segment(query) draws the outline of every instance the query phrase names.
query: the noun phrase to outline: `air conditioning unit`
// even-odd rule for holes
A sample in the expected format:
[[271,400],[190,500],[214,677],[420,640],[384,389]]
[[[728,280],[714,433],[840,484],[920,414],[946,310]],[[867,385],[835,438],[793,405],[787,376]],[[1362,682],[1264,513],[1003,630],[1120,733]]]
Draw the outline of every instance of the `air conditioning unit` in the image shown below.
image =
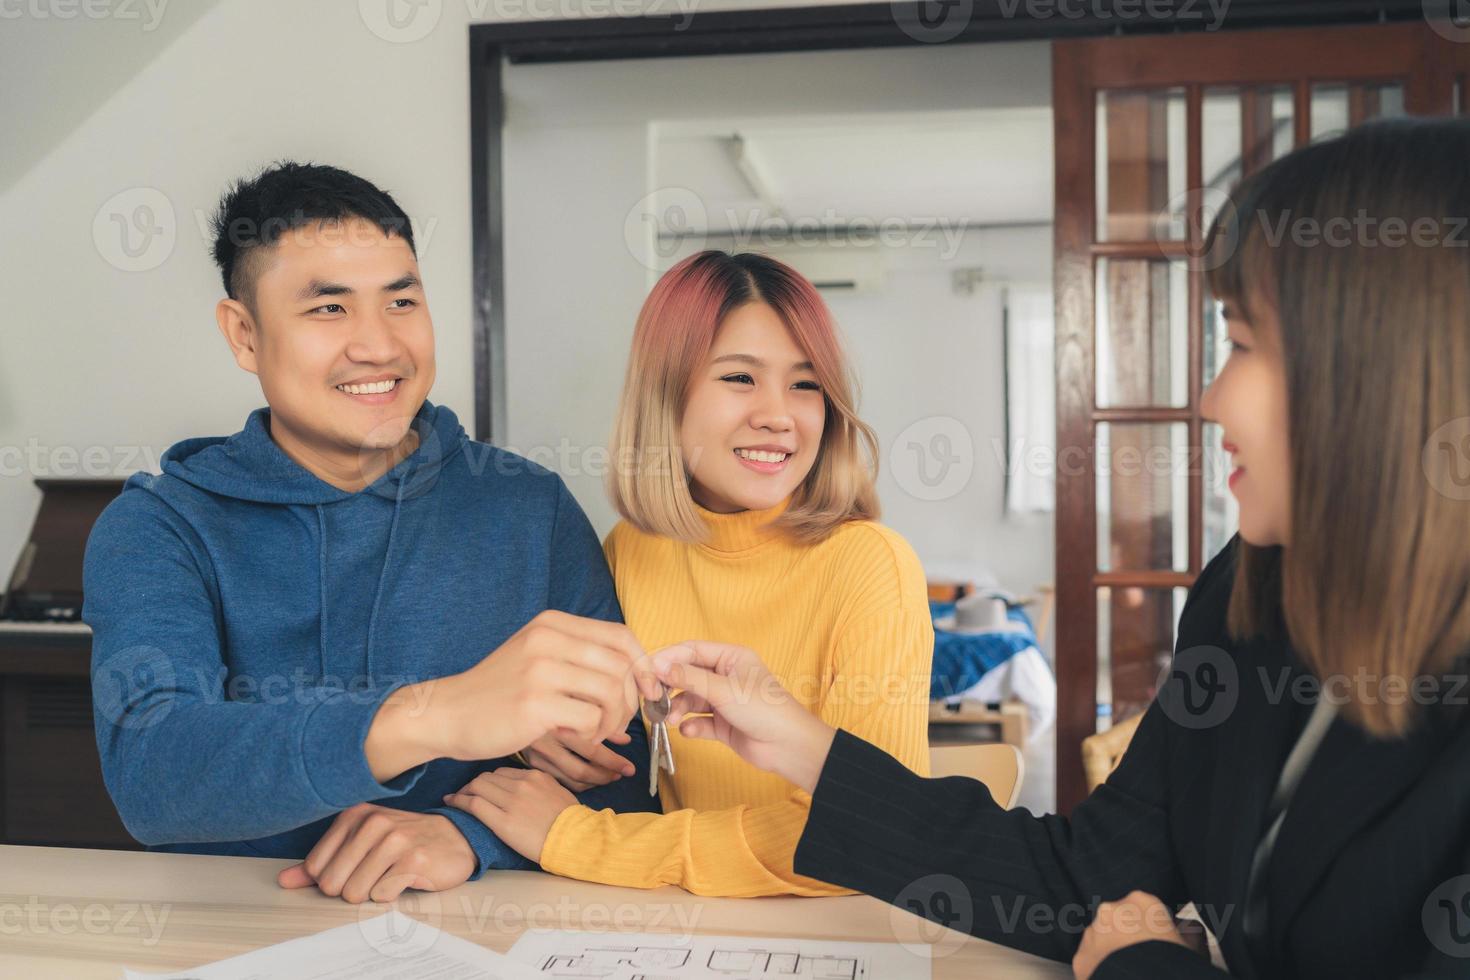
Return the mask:
[[823,291],[864,292],[878,290],[884,286],[887,272],[884,250],[879,244],[826,245],[791,242],[778,245],[770,244],[756,249],[794,268]]

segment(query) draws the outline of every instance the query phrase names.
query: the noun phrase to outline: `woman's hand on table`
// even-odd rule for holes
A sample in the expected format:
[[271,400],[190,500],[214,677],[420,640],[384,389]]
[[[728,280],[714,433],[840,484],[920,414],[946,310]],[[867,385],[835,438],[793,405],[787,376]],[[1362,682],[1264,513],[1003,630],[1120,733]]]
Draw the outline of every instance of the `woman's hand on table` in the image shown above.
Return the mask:
[[703,738],[723,742],[750,764],[781,776],[809,793],[814,791],[836,732],[796,700],[767,669],[756,652],[736,645],[702,641],[687,641],[657,651],[652,658],[655,675],[668,686],[682,691],[672,699],[668,724],[690,738]]
[[529,860],[538,863],[546,840],[558,816],[569,807],[578,805],[577,799],[547,772],[510,767],[504,767],[478,776],[456,793],[445,795],[444,802],[477,818],[506,844]]
[[342,812],[302,862],[283,869],[276,878],[283,888],[300,888],[315,885],[325,894],[356,904],[370,899],[380,903],[392,901],[408,887],[436,892],[465,882],[476,868],[476,858],[462,832],[443,814],[415,813],[363,802]]

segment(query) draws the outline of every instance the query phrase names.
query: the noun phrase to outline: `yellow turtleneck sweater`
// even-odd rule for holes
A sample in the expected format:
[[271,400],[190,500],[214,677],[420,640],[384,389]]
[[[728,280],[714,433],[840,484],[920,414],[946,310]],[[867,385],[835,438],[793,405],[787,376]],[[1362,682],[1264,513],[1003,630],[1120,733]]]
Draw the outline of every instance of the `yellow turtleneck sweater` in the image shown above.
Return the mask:
[[[927,715],[934,636],[921,564],[902,536],[868,520],[849,522],[817,545],[801,546],[765,525],[785,510],[785,502],[769,510],[724,515],[700,510],[712,533],[699,546],[645,534],[623,521],[610,534],[604,546],[627,624],[649,652],[689,638],[734,643],[755,649],[769,669],[798,700],[824,720],[877,745],[920,774],[928,775]],[[714,896],[837,895],[848,891],[793,873],[793,855],[809,811],[811,796],[779,777],[755,769],[722,744],[669,731],[677,774],[662,774],[659,795],[665,813],[619,813],[576,805],[559,814],[539,857],[544,870],[569,877],[632,888],[676,884],[696,894]]]

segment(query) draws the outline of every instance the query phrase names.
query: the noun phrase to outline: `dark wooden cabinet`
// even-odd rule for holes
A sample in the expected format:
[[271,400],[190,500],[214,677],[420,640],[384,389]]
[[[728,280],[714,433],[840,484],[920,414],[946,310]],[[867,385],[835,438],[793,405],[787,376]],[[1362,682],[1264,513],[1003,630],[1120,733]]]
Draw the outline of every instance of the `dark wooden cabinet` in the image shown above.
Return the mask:
[[126,832],[103,782],[94,733],[89,671],[90,639],[86,636],[0,635],[0,841],[7,843],[137,849],[141,846]]
[[98,516],[123,488],[122,479],[36,479],[42,497],[30,533],[0,598],[0,843],[139,849],[139,845],[126,831],[104,786],[94,732],[90,675],[91,631],[81,622],[83,563],[87,539]]

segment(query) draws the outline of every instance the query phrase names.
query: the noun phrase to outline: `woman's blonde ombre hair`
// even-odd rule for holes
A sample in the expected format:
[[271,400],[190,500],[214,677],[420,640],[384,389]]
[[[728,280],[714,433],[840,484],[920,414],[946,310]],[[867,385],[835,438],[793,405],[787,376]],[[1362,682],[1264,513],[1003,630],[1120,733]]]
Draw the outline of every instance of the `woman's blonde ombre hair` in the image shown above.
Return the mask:
[[856,383],[828,309],[811,282],[786,265],[763,255],[707,250],[680,261],[659,279],[639,313],[612,441],[608,493],[619,513],[641,531],[692,543],[704,541],[708,532],[690,493],[688,473],[678,439],[692,374],[704,365],[721,322],[735,309],[751,302],[767,303],[777,314],[811,362],[826,403],[825,427],[812,469],[775,525],[799,543],[817,543],[847,521],[878,518],[879,508],[876,490],[877,442],[872,429],[856,416]]
[[[1267,338],[1284,356],[1291,478],[1290,541],[1282,548],[1240,544],[1228,622],[1235,636],[1285,636],[1319,680],[1362,676],[1379,684],[1362,699],[1353,683],[1341,714],[1379,737],[1403,736],[1415,726],[1419,699],[1386,695],[1381,685],[1439,677],[1441,695],[1464,697],[1447,673],[1466,669],[1470,645],[1470,494],[1463,491],[1460,453],[1470,461],[1470,374],[1470,173],[1470,119],[1377,121],[1290,154],[1243,182],[1211,232],[1208,253],[1228,248],[1228,258],[1209,274],[1211,290],[1257,324],[1262,305],[1276,312],[1280,335]],[[1401,223],[1397,244],[1390,243],[1390,220]],[[1309,241],[1293,229],[1325,230]]]

